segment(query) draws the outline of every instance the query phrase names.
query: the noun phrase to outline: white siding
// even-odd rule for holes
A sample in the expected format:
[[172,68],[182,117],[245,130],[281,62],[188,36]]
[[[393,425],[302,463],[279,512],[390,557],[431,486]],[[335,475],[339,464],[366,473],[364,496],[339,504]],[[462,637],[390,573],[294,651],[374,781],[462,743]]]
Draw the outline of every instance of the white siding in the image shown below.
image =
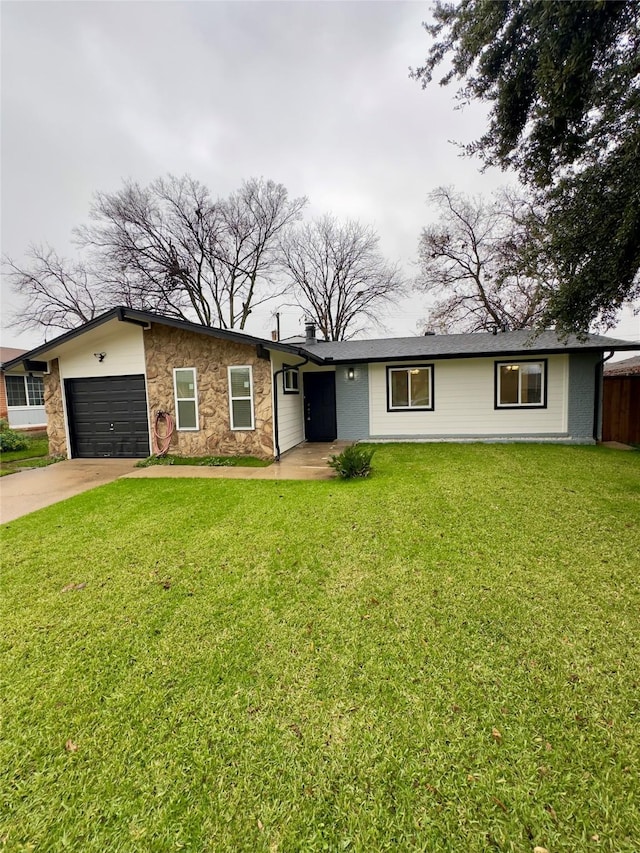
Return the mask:
[[8,407],[8,420],[10,428],[22,428],[36,426],[46,426],[47,420],[44,406],[21,406],[19,407]]
[[[497,358],[452,359],[433,362],[433,379],[434,411],[420,412],[387,412],[386,364],[370,364],[369,369],[370,393],[370,437],[416,436],[521,436],[566,433],[568,404],[568,355],[547,356],[547,407],[538,409],[521,409],[495,410],[494,405],[494,365]],[[414,365],[418,363],[414,360],[406,363]],[[401,366],[400,362],[388,366]]]
[[[61,347],[59,353],[55,351],[55,356],[59,356],[60,374],[62,379],[73,378],[98,377],[140,374],[146,374],[143,337],[144,332],[140,326],[114,320],[76,338]],[[94,353],[106,352],[104,359],[101,363]]]
[[[146,378],[143,330],[140,326],[129,323],[112,320],[61,345],[48,354],[49,359],[58,358],[61,382],[64,386],[64,379],[144,374]],[[67,454],[70,459],[71,453],[66,396],[63,391],[62,398],[67,448]],[[101,363],[94,353],[106,352],[105,359]],[[152,441],[150,424],[150,447]]]
[[[303,388],[302,372],[300,372],[299,381],[299,394],[284,394],[282,374],[278,375],[276,380],[277,386],[278,425],[280,452],[282,453],[304,441],[303,402],[302,386]],[[295,364],[300,362],[300,358],[296,356],[288,356],[272,350],[271,355],[273,372],[281,369],[284,363]]]

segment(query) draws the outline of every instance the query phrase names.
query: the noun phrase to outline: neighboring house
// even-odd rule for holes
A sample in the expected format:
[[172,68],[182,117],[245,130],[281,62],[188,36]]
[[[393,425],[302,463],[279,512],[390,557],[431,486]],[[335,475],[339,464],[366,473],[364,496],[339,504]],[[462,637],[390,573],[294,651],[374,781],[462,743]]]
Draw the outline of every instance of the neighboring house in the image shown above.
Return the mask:
[[621,361],[605,365],[603,388],[603,418],[602,441],[616,441],[627,444],[640,444],[640,355]]
[[[385,441],[446,440],[595,442],[601,435],[602,358],[607,351],[637,348],[637,344],[596,336],[563,342],[551,331],[534,338],[527,332],[449,335],[338,342],[316,341],[313,325],[307,326],[305,340],[293,343],[260,339],[238,332],[212,328],[127,308],[116,308],[7,364],[12,371],[23,365],[45,372],[45,396],[51,452],[80,456],[146,456],[154,450],[153,434],[159,412],[168,412],[175,422],[170,451],[182,455],[250,454],[270,459],[304,441],[360,440]],[[162,434],[166,424],[162,420],[156,430]]]
[[[26,350],[14,348],[0,347],[0,418],[8,420],[10,426],[15,429],[43,429],[46,425],[46,418],[44,402],[44,387],[42,370],[27,370],[20,358],[26,354]],[[5,372],[5,365],[8,361],[14,365],[9,372]]]

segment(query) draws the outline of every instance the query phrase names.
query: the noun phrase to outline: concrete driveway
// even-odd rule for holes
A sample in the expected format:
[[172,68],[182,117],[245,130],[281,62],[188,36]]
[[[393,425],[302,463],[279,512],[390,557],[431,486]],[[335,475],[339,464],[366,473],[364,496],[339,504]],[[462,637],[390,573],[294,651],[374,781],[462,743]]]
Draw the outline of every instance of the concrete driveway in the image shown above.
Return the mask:
[[110,482],[131,471],[138,460],[134,459],[74,459],[60,462],[46,467],[29,469],[0,478],[0,524],[6,523],[34,511]]

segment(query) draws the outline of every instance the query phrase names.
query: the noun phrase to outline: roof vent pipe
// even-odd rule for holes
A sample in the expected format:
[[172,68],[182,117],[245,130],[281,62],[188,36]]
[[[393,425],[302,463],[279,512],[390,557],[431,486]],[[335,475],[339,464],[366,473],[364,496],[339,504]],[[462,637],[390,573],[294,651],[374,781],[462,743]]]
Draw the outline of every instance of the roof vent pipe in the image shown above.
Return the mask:
[[316,327],[314,321],[305,321],[305,342],[308,344],[314,344],[317,342],[316,335]]

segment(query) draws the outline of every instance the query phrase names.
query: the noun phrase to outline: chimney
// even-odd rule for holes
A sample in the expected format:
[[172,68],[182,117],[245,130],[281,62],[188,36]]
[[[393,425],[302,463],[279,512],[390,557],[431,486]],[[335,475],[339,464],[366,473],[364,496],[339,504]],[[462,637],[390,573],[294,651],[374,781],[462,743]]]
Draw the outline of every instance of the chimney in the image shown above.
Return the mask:
[[316,335],[316,327],[314,321],[306,321],[305,326],[305,344],[314,344],[317,342]]
[[424,332],[424,336],[435,336],[436,334],[435,330],[427,329]]
[[277,342],[278,340],[278,334],[277,330],[272,330],[271,333],[272,341]]

